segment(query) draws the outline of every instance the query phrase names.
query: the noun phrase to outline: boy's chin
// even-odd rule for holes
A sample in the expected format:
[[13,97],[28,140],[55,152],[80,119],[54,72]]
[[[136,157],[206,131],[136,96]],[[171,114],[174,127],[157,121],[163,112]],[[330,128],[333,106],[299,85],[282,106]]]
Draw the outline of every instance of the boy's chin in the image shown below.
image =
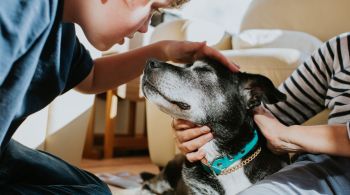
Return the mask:
[[125,38],[113,39],[109,38],[108,40],[107,36],[101,36],[89,37],[87,36],[88,39],[93,46],[97,49],[101,51],[106,51],[110,49],[110,48],[116,44],[123,45],[125,42]]
[[117,40],[117,44],[122,45],[125,43],[125,38],[120,39],[118,42]]
[[117,41],[112,43],[110,42],[106,43],[108,42],[103,42],[103,41],[95,43],[96,44],[93,44],[95,48],[101,51],[105,51],[109,50],[112,46],[116,44],[123,45],[125,42],[125,38],[123,38]]
[[97,42],[99,43],[94,43],[93,46],[97,49],[101,51],[106,51],[110,49],[114,44],[101,42]]

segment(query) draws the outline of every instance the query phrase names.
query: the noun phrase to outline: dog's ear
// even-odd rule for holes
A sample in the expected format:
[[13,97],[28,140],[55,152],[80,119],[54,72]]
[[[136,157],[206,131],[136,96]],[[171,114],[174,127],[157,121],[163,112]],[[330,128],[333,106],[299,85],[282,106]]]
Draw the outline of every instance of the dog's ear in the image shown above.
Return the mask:
[[181,154],[177,154],[172,160],[168,162],[164,169],[164,177],[169,183],[171,187],[175,188],[178,182],[181,178],[182,169],[183,165],[186,160],[185,156]]
[[155,176],[156,178],[156,175],[152,173],[146,172],[142,172],[141,171],[140,176],[143,181],[148,181],[154,178]]
[[286,95],[280,92],[273,84],[271,80],[264,76],[255,74],[239,73],[239,78],[241,85],[240,84],[241,90],[241,94],[243,94],[247,109],[251,109],[262,104],[260,103],[263,102],[269,104],[277,103],[277,102],[286,100]]

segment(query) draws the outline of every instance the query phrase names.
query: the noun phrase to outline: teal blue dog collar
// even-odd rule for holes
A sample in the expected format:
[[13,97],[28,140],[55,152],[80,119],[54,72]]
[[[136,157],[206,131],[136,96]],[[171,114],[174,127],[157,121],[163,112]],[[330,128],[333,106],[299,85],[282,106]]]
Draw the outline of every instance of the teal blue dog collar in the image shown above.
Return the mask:
[[206,171],[210,173],[211,172],[215,174],[216,175],[220,175],[222,172],[223,171],[232,165],[232,164],[241,159],[254,149],[254,148],[258,142],[258,135],[257,130],[254,130],[254,136],[252,140],[246,144],[244,148],[238,153],[234,155],[220,156],[216,158],[211,162],[208,162],[208,164],[203,164],[202,162],[203,167]]

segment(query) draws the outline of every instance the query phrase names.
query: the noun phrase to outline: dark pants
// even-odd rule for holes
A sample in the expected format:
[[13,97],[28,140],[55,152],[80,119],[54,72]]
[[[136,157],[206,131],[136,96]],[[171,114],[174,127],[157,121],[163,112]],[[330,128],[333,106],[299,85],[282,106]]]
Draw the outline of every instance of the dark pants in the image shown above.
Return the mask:
[[3,151],[0,157],[0,194],[75,194],[111,194],[108,186],[92,174],[73,166],[50,154],[44,152],[31,149],[24,146],[13,140],[11,140]]
[[327,194],[346,195],[350,195],[350,158],[329,156],[327,155],[303,154],[292,164],[283,168],[283,169],[276,173],[267,177],[266,178],[240,193],[240,195],[281,195],[279,194],[298,195],[303,194],[312,195]]

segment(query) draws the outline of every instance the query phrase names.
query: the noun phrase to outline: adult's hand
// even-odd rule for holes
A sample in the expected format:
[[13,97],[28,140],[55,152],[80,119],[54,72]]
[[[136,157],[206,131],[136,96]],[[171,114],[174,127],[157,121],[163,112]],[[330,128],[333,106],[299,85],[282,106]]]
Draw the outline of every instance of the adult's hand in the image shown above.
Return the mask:
[[197,161],[202,159],[205,157],[205,153],[201,151],[198,151],[198,149],[208,142],[213,138],[213,136],[210,132],[210,131],[209,127],[205,126],[200,127],[188,121],[179,119],[173,119],[172,123],[172,127],[174,131],[175,135],[175,139],[177,146],[181,152],[185,155],[187,159],[191,162]]
[[162,44],[165,57],[168,60],[181,63],[188,63],[208,57],[209,58],[214,59],[220,62],[234,72],[238,72],[239,70],[239,66],[230,61],[223,55],[218,51],[206,45],[206,42],[200,42],[178,41],[163,41],[159,43]]
[[302,150],[300,146],[294,142],[291,136],[292,129],[282,124],[279,120],[275,118],[271,112],[262,106],[258,106],[260,107],[255,108],[254,120],[255,122],[266,139],[268,148],[275,154],[281,154],[289,152],[298,152]]

